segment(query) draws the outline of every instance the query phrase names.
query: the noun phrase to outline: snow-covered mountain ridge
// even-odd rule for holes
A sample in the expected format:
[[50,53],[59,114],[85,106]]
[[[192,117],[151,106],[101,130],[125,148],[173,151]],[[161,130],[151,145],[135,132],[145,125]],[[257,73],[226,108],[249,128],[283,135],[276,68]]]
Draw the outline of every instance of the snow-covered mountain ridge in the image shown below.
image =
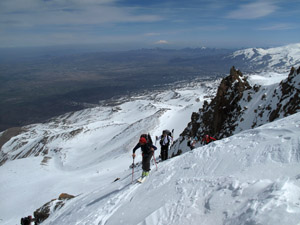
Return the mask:
[[[62,163],[65,165],[69,163],[64,159],[71,149],[75,152],[74,147],[81,153],[81,149],[86,149],[82,156],[91,154],[93,152],[100,152],[97,158],[97,160],[107,154],[115,154],[128,152],[140,134],[149,132],[153,135],[160,126],[174,128],[178,136],[188,122],[189,114],[196,110],[206,96],[213,96],[219,81],[203,82],[199,82],[172,90],[159,93],[150,94],[145,96],[139,96],[128,101],[121,101],[121,104],[114,106],[102,106],[66,114],[56,118],[48,123],[40,124],[35,124],[18,129],[11,129],[15,132],[5,131],[0,136],[0,142],[4,142],[1,147],[0,156],[0,165],[5,163],[8,160],[12,160],[34,156],[55,156],[60,155]],[[11,139],[5,138],[6,134],[13,133]],[[178,124],[170,124],[170,120],[177,120]],[[78,146],[79,138],[81,143]]]
[[300,113],[288,117],[252,130],[245,131],[231,137],[194,150],[160,164],[157,171],[154,164],[152,173],[143,185],[137,184],[131,184],[131,171],[127,170],[120,174],[121,180],[117,182],[103,185],[96,186],[94,190],[79,196],[69,202],[60,210],[42,224],[48,225],[59,224],[63,225],[72,224],[100,224],[113,225],[117,224],[178,225],[196,224],[215,225],[244,225],[253,224],[276,225],[288,224],[295,225],[299,224],[300,206],[300,151],[299,147],[300,143]]
[[292,44],[280,47],[264,49],[262,48],[251,48],[239,50],[233,53],[229,58],[239,60],[239,68],[241,68],[243,64],[247,65],[247,70],[251,69],[254,71],[268,71],[287,72],[292,67],[300,67],[300,43],[295,43],[297,44]]
[[226,77],[222,80],[217,92],[216,96],[210,103],[204,102],[203,108],[200,108],[198,113],[194,112],[192,116],[192,120],[182,134],[175,146],[173,146],[173,152],[179,151],[184,152],[190,150],[186,142],[191,138],[201,140],[206,133],[218,139],[224,138],[240,132],[244,130],[251,129],[273,121],[277,119],[282,118],[300,111],[300,67],[296,70],[293,66],[287,78],[278,83],[270,85],[263,85],[251,84],[247,81],[247,77],[233,67],[230,72],[230,75]]

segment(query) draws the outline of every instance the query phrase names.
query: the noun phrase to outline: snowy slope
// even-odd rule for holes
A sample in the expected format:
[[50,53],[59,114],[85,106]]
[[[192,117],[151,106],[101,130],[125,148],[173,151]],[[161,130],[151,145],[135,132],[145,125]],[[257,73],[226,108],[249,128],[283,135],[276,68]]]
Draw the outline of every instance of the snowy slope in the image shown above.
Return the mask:
[[[251,90],[244,93],[244,98],[240,102],[240,108],[243,109],[243,113],[238,120],[236,129],[234,133],[237,133],[243,130],[259,126],[275,119],[282,118],[292,113],[290,110],[291,107],[295,108],[293,101],[300,96],[300,75],[295,72],[294,74],[290,74],[287,78],[282,80],[278,85],[278,83],[270,84],[264,84],[256,91]],[[253,82],[255,78],[250,78]]]
[[[258,71],[270,71],[285,72],[289,71],[292,66],[296,67],[300,67],[300,43],[295,43],[297,44],[292,44],[280,47],[266,49],[258,48],[252,48],[239,50],[233,53],[230,57],[232,59],[239,59],[243,62],[247,64],[249,68]],[[236,65],[239,66],[239,64]]]
[[127,224],[176,225],[195,224],[216,225],[220,224],[241,225],[252,224],[277,225],[288,224],[295,225],[300,223],[300,137],[300,113],[269,124],[253,130],[246,131],[231,137],[194,150],[181,156],[159,164],[159,168],[156,172],[154,165],[151,176],[142,184],[131,184],[131,171],[124,171],[120,182],[102,186],[100,179],[97,186],[91,193],[85,193],[71,201],[60,211],[49,218],[44,224],[104,224],[102,225]]
[[[138,96],[128,101],[123,101],[115,106],[99,107],[80,111],[64,115],[44,124],[35,124],[24,128],[25,132],[13,138],[2,146],[0,160],[6,163],[0,167],[0,182],[5,185],[0,185],[0,196],[2,200],[0,206],[0,222],[4,224],[16,224],[21,217],[29,214],[53,198],[57,198],[60,193],[65,192],[75,195],[83,193],[88,193],[95,189],[104,187],[109,184],[125,170],[128,171],[128,167],[132,162],[131,151],[137,142],[141,133],[150,132],[153,139],[155,135],[160,135],[163,129],[175,129],[175,138],[177,138],[190,119],[191,113],[197,110],[202,103],[205,95],[213,95],[219,82],[213,81],[204,83],[198,82],[158,93],[153,93],[143,96]],[[140,154],[135,161],[141,161]],[[160,155],[157,150],[156,155]]]

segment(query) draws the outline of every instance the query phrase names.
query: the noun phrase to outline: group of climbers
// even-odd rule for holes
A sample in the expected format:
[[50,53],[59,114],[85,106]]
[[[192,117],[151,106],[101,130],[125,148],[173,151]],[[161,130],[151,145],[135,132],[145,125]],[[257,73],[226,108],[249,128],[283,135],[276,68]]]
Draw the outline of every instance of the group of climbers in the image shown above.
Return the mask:
[[[148,176],[150,171],[150,161],[153,156],[155,161],[154,151],[158,149],[157,148],[153,143],[150,134],[142,134],[139,139],[139,141],[133,149],[133,155],[132,153],[133,160],[136,156],[135,151],[140,148],[141,148],[142,154],[142,174],[141,178],[144,178]],[[173,134],[174,130],[173,129],[171,133],[169,130],[163,130],[162,134],[160,136],[156,136],[156,141],[159,141],[161,148],[160,155],[161,161],[167,160],[168,158],[168,151],[173,142]],[[21,219],[21,225],[31,225],[33,221],[34,222],[36,223],[33,224],[37,224],[36,218],[32,218],[32,216],[28,216]],[[212,141],[215,141],[216,139],[208,135],[206,135],[202,138],[201,142],[203,145],[208,144]],[[191,149],[195,149],[195,145],[198,141],[197,137],[191,139],[191,137],[188,141],[188,145]]]
[[[155,160],[154,152],[157,148],[153,143],[150,134],[142,134],[140,137],[139,141],[133,149],[133,155],[132,153],[133,160],[136,156],[135,151],[139,148],[141,148],[142,154],[142,169],[143,169],[141,178],[148,176],[149,175],[150,167],[150,161],[153,156]],[[156,141],[160,140],[161,149],[160,156],[161,160],[163,161],[167,159],[168,159],[168,150],[170,145],[173,141],[173,137],[171,132],[168,130],[163,130],[162,135],[158,137],[156,135]]]
[[[206,136],[205,134],[200,142],[202,145],[206,145],[213,141],[216,141],[216,139],[206,134]],[[198,142],[198,138],[196,137],[192,138],[189,138],[188,142],[187,143],[187,144],[190,148],[192,150],[194,149],[197,142]]]
[[[135,151],[140,148],[141,148],[142,154],[142,174],[141,178],[143,178],[149,175],[150,167],[150,162],[152,157],[153,157],[155,161],[154,151],[158,148],[153,144],[150,134],[142,134],[140,137],[139,141],[133,149],[133,155],[132,153],[133,160],[136,156]],[[160,140],[159,141],[161,148],[160,155],[161,161],[167,160],[168,158],[168,154],[169,148],[173,142],[173,129],[171,133],[169,130],[163,130],[162,135],[158,136],[156,136],[156,141]],[[202,138],[201,143],[202,145],[209,144],[211,141],[215,141],[216,139],[208,135],[206,135]],[[192,151],[195,147],[195,145],[198,141],[197,137],[193,138],[195,139],[189,139],[188,141],[188,145],[191,149]]]

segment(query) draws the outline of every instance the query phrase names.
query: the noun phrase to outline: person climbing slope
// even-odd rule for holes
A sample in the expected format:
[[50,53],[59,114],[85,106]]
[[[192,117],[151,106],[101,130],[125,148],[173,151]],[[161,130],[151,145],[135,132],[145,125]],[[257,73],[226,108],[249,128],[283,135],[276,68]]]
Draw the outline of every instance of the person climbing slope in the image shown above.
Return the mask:
[[161,150],[160,157],[161,155],[161,160],[163,161],[168,159],[168,152],[170,143],[173,141],[172,133],[168,130],[164,130],[162,133],[162,135],[158,137],[156,137],[156,140],[160,140]]
[[190,136],[187,142],[187,146],[189,146],[191,150],[195,149],[195,146],[198,140],[197,137],[191,138]]
[[135,153],[138,148],[141,148],[142,154],[142,167],[143,171],[142,174],[142,178],[147,176],[149,175],[150,167],[150,161],[152,157],[153,155],[154,157],[154,150],[155,150],[158,148],[151,143],[152,142],[147,142],[147,140],[145,137],[141,136],[137,145],[133,148],[133,152],[132,156],[134,159],[136,155]]
[[34,217],[33,219],[31,215],[28,216],[23,218],[21,218],[21,225],[31,225],[32,222],[36,222],[35,221]]
[[213,141],[216,141],[216,139],[208,135],[205,135],[202,140],[202,144],[204,145],[208,144]]

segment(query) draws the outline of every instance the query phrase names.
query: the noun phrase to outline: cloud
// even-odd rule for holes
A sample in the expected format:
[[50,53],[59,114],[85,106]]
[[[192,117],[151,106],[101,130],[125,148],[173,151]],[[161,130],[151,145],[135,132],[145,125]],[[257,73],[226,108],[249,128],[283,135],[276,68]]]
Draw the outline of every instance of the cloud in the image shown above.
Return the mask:
[[21,26],[58,25],[66,26],[71,25],[92,25],[99,24],[99,25],[115,23],[132,23],[155,22],[161,20],[161,16],[153,14],[141,13],[134,7],[122,7],[114,5],[114,1],[110,0],[87,0],[83,1],[77,0],[47,0],[41,1],[31,0],[27,0],[25,5],[23,0],[1,0],[0,5],[0,23],[3,25],[7,21],[12,21],[13,19],[15,25]]
[[[131,24],[141,24],[150,23],[162,20],[162,17],[154,12],[144,11],[136,7],[123,7],[115,3],[115,0],[87,0],[83,1],[79,0],[0,0],[0,28],[1,32],[0,39],[0,46],[4,47],[9,46],[24,46],[38,44],[36,45],[60,44],[74,42],[82,43],[84,42],[111,41],[107,38],[102,39],[102,37],[119,37],[123,37],[134,33],[133,29],[129,29]],[[79,36],[83,37],[81,39],[77,38]],[[119,39],[120,43],[123,40]]]
[[264,17],[276,11],[277,9],[277,5],[276,7],[273,3],[266,1],[257,1],[259,2],[250,3],[245,5],[241,5],[238,9],[230,12],[226,17],[226,18],[233,19],[255,19],[259,18]]
[[262,27],[258,28],[258,30],[267,31],[284,30],[288,30],[297,29],[297,26],[293,25],[294,24],[290,24],[280,23],[281,24],[269,25],[271,26]]
[[161,45],[165,44],[169,44],[169,42],[165,40],[160,40],[154,43],[157,44],[161,44]]
[[145,33],[144,36],[158,36],[162,34],[153,32],[151,32],[153,33]]

